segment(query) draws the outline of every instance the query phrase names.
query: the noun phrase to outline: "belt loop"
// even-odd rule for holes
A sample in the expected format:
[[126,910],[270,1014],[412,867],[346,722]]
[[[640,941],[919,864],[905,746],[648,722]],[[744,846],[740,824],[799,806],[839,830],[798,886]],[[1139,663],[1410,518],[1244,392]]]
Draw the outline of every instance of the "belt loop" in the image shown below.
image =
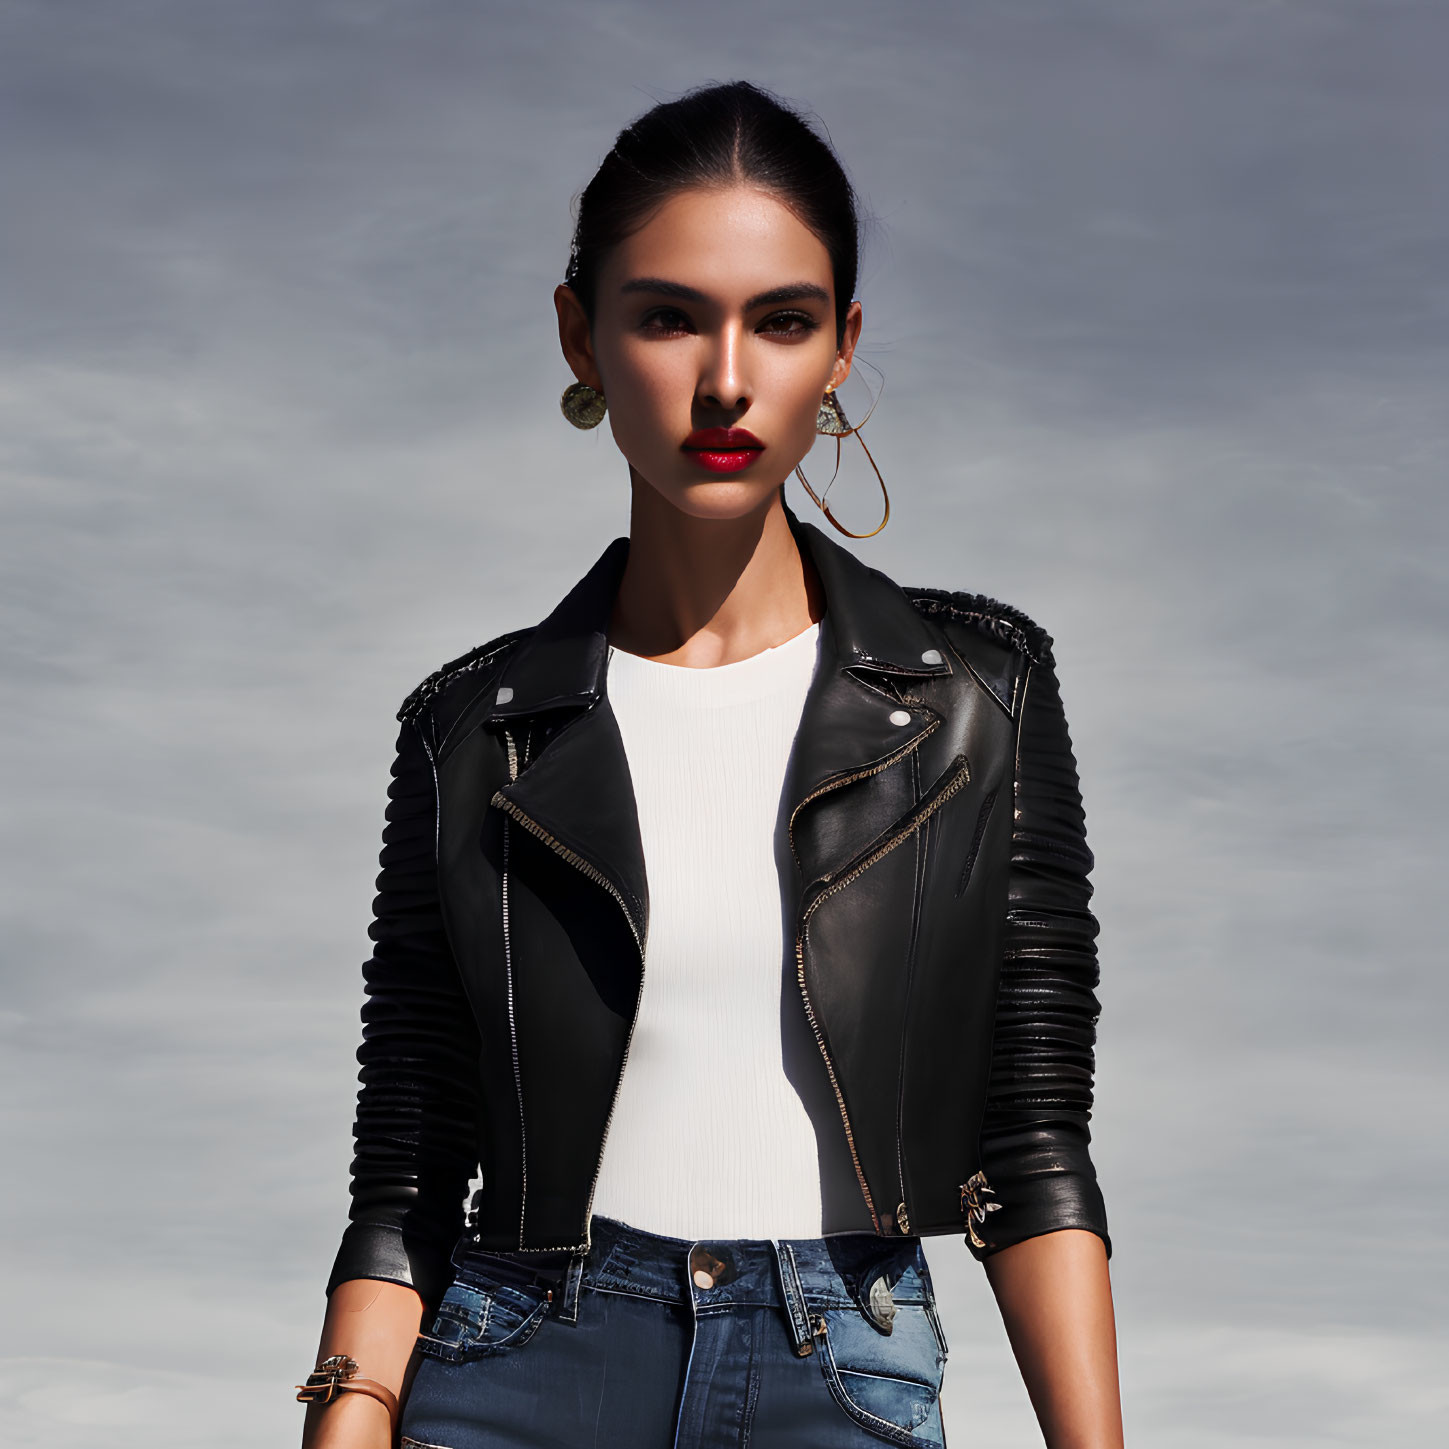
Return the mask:
[[796,1355],[805,1356],[813,1351],[813,1338],[803,1288],[793,1250],[787,1241],[771,1240],[775,1255]]
[[566,1273],[562,1304],[558,1316],[561,1321],[573,1324],[577,1324],[582,1275],[587,1255],[585,1251],[579,1250],[571,1256]]

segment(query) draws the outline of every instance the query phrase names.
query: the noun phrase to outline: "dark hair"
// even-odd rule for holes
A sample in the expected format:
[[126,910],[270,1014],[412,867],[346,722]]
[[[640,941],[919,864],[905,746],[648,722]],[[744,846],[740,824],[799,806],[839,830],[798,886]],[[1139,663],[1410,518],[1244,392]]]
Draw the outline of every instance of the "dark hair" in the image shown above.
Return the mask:
[[671,196],[690,187],[748,183],[775,193],[826,246],[833,267],[837,332],[841,335],[858,276],[859,226],[855,193],[830,143],[799,110],[746,81],[700,87],[673,101],[658,104],[624,128],[579,199],[570,257],[564,280],[576,294],[591,322],[594,315],[597,272],[610,249],[639,228]]

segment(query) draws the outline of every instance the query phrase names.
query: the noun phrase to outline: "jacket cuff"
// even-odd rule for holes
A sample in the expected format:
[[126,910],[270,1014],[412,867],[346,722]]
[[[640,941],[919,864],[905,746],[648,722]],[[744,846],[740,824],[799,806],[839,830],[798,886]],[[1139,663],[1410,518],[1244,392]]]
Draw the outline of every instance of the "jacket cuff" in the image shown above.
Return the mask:
[[354,1279],[373,1279],[392,1282],[415,1289],[429,1310],[435,1306],[454,1277],[450,1248],[442,1248],[434,1241],[423,1240],[391,1225],[354,1222],[345,1230],[326,1288],[327,1296],[342,1282]]
[[992,1188],[991,1203],[997,1208],[974,1226],[986,1246],[978,1247],[967,1234],[966,1243],[973,1256],[982,1261],[1005,1248],[1039,1235],[1064,1229],[1085,1229],[1102,1238],[1109,1259],[1112,1250],[1103,1198],[1089,1152],[1090,1134],[1084,1121],[1040,1120],[1007,1130],[995,1130],[982,1144],[983,1169]]

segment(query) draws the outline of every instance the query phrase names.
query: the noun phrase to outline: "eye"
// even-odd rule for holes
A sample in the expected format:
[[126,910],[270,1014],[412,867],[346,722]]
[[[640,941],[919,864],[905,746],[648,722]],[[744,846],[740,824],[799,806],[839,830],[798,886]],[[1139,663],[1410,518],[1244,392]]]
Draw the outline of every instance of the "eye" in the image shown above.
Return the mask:
[[669,336],[685,334],[693,329],[690,320],[679,308],[669,307],[659,307],[646,313],[640,324],[641,330],[647,334],[657,336]]
[[757,330],[761,333],[785,338],[802,337],[818,330],[819,324],[815,318],[804,312],[793,311],[773,313],[761,322]]

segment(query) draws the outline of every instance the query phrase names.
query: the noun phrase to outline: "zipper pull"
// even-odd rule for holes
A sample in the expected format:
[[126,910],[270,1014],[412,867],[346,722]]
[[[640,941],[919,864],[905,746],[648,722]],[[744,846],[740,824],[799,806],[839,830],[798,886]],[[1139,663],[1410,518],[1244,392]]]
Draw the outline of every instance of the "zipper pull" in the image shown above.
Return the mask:
[[1003,1204],[998,1201],[986,1201],[987,1196],[995,1198],[995,1191],[989,1184],[983,1171],[978,1170],[961,1187],[961,1206],[965,1218],[970,1243],[979,1249],[988,1246],[977,1232],[977,1223],[984,1224],[988,1213],[1000,1210]]

